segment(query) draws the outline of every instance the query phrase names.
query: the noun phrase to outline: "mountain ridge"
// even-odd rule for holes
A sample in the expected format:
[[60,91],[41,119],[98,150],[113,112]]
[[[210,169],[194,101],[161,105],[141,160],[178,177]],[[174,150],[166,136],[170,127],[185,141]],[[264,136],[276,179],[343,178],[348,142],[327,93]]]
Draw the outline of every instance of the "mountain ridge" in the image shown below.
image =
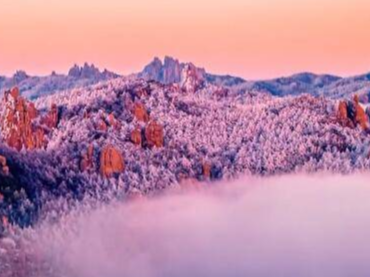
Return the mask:
[[[258,92],[263,92],[280,97],[291,95],[300,95],[306,93],[316,96],[323,96],[335,99],[345,98],[350,99],[355,94],[360,95],[360,101],[366,104],[370,102],[370,73],[361,74],[356,76],[344,77],[328,74],[317,74],[309,72],[302,72],[287,76],[263,80],[246,80],[243,78],[226,74],[224,75],[209,73],[204,68],[196,66],[192,63],[181,62],[177,59],[166,55],[163,59],[156,57],[139,72],[131,75],[150,81],[150,80],[165,84],[177,84],[181,86],[185,86],[184,82],[186,81],[187,77],[184,71],[185,67],[189,68],[188,73],[193,75],[192,81],[197,80],[198,84],[188,84],[188,86],[200,86],[205,83],[226,88],[235,93]],[[0,76],[0,93],[15,86],[19,87],[21,94],[30,99],[34,99],[44,95],[52,94],[64,90],[88,86],[103,81],[123,76],[105,69],[101,71],[92,64],[84,63],[83,66],[74,65],[69,70],[67,74],[58,74],[53,71],[50,75],[42,76],[32,76],[21,70],[17,71],[12,77],[8,77]]]

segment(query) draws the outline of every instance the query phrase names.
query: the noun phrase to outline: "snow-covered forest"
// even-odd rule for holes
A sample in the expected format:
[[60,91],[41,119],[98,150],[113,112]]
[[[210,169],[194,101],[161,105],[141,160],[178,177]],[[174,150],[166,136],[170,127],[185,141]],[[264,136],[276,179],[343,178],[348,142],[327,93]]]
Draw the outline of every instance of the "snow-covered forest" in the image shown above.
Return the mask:
[[367,130],[368,116],[362,125],[357,122],[356,107],[348,99],[345,114],[341,116],[338,101],[306,94],[296,96],[276,97],[266,92],[256,90],[239,92],[209,83],[194,73],[194,68],[189,67],[187,73],[179,84],[163,84],[134,77],[120,78],[39,98],[32,103],[20,96],[13,96],[11,92],[4,96],[1,108],[2,124],[2,140],[0,155],[5,158],[4,166],[6,170],[1,173],[1,193],[0,210],[4,220],[24,226],[31,224],[47,211],[53,210],[60,211],[85,198],[128,198],[132,196],[154,194],[166,188],[198,183],[211,186],[213,181],[233,179],[242,175],[268,176],[289,173],[326,171],[344,173],[368,170],[370,166],[370,137]]

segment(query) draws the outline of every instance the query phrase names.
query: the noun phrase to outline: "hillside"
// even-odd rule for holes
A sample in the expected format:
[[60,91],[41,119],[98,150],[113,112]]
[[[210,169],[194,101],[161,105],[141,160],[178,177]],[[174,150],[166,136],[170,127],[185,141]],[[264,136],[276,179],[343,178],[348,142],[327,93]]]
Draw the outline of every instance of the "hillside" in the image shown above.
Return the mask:
[[365,111],[357,101],[337,102],[329,99],[307,95],[296,97],[274,97],[267,93],[255,93],[233,94],[227,88],[200,82],[190,69],[183,84],[163,84],[134,77],[116,79],[99,83],[95,85],[42,97],[33,102],[22,97],[17,89],[5,92],[0,110],[0,127],[2,143],[0,147],[0,164],[3,168],[0,174],[0,212],[3,216],[3,223],[9,221],[24,226],[31,224],[47,211],[60,211],[85,198],[127,198],[153,194],[170,187],[178,187],[182,184],[210,183],[217,180],[232,179],[243,174],[262,176],[280,175],[286,173],[328,171],[346,173],[370,169],[369,111]]

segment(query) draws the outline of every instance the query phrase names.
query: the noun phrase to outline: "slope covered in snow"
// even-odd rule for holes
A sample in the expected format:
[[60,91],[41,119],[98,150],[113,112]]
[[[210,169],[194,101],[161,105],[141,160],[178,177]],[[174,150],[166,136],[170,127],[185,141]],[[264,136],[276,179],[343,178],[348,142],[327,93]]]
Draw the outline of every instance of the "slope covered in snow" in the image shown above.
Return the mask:
[[[344,173],[370,169],[370,137],[368,133],[368,117],[358,104],[341,104],[339,110],[337,101],[305,95],[297,97],[275,97],[270,94],[249,92],[242,94],[227,93],[227,89],[206,83],[199,87],[170,84],[166,85],[133,77],[115,79],[84,88],[79,88],[39,98],[32,104],[25,100],[14,90],[6,93],[0,109],[1,120],[0,129],[1,137],[0,156],[5,158],[4,170],[0,171],[0,191],[2,198],[0,202],[0,212],[6,219],[24,226],[33,223],[47,210],[60,212],[86,197],[104,199],[129,197],[156,193],[161,190],[186,184],[236,178],[242,174],[265,176],[296,172],[309,172],[328,171]],[[189,75],[188,84],[197,83],[197,75]]]

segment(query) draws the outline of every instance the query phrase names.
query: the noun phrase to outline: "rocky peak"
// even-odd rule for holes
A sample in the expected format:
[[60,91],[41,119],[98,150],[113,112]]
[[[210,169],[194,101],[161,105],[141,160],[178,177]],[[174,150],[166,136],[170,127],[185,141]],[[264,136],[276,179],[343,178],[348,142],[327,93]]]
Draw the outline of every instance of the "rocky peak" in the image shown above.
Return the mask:
[[165,56],[164,61],[162,73],[163,83],[168,84],[173,83],[177,83],[181,82],[181,73],[184,65],[179,62],[178,60],[174,59],[171,57]]
[[189,63],[190,64],[186,64],[182,70],[181,75],[181,87],[186,91],[190,92],[194,92],[200,88],[203,84],[205,80],[204,75],[205,75],[205,71],[201,69],[196,68],[193,64]]
[[19,70],[13,75],[13,81],[17,84],[29,78],[29,76],[25,71]]
[[90,65],[86,63],[81,67],[75,64],[69,71],[68,76],[74,77],[77,78],[86,78],[95,77],[95,76],[100,74],[100,72],[92,63],[91,67]]
[[150,80],[158,80],[160,77],[160,73],[162,69],[163,65],[161,60],[157,57],[155,57],[153,61],[148,64],[143,70],[141,74],[143,78]]
[[139,75],[141,77],[148,80],[154,80],[161,83],[166,84],[181,84],[183,88],[187,91],[194,91],[205,81],[205,77],[206,73],[204,69],[197,68],[197,67],[190,63],[182,63],[175,59],[171,57],[165,56],[163,63],[159,58],[155,58],[149,65],[147,65],[144,69]]
[[89,65],[88,63],[83,63],[85,64],[81,67],[75,64],[69,71],[68,74],[69,77],[79,78],[88,79],[97,79],[95,80],[114,78],[119,76],[105,69],[102,73],[94,64]]

